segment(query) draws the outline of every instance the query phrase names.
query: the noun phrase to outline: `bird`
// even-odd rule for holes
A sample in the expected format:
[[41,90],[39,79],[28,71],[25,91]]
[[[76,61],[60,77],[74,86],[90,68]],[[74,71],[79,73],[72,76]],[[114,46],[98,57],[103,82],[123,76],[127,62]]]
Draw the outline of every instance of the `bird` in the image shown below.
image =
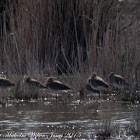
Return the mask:
[[117,88],[118,89],[124,89],[126,87],[130,86],[129,82],[128,81],[127,82],[125,78],[120,75],[118,75],[113,72],[112,71],[109,75],[109,81],[113,87]]
[[47,86],[48,89],[57,90],[69,90],[72,89],[68,86],[59,81],[55,80],[51,77],[47,80],[46,88]]
[[45,86],[40,82],[34,79],[33,79],[29,76],[25,78],[27,79],[25,80],[26,84],[27,84],[32,87],[42,88],[46,88],[46,86]]
[[107,89],[109,86],[110,85],[101,78],[102,77],[97,76],[96,72],[95,74],[94,72],[88,80],[88,82],[92,89],[96,90],[100,90],[98,91],[102,90]]
[[16,85],[15,82],[11,81],[11,80],[6,78],[0,77],[0,87],[7,88],[8,87],[12,87]]
[[[89,83],[87,83],[84,87],[79,90],[79,93],[80,97],[83,97],[84,95],[90,95],[94,93],[99,93],[99,97],[100,95],[100,91],[99,90],[95,90],[91,87]],[[85,93],[86,93],[87,94],[85,94]]]
[[85,87],[88,92],[93,93],[99,93],[100,95],[100,91],[98,90],[93,89],[88,82]]

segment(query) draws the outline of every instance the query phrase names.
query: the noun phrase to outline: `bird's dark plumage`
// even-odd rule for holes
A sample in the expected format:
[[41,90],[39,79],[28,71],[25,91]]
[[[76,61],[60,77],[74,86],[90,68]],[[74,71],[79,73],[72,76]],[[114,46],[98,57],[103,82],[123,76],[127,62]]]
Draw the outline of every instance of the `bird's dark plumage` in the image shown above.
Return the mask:
[[15,86],[15,83],[12,81],[8,79],[1,77],[0,78],[0,87],[10,87]]
[[29,77],[27,77],[26,80],[26,84],[28,84],[30,86],[41,88],[46,88],[43,84],[38,81],[34,79],[32,79]]
[[87,91],[94,93],[99,93],[100,95],[100,91],[99,90],[95,90],[89,85],[91,84],[86,84],[86,87],[85,87]]
[[101,77],[97,76],[94,72],[90,78],[89,78],[88,82],[91,87],[95,90],[101,90],[105,89],[109,87],[108,83],[104,81]]
[[53,78],[49,78],[47,82],[46,87],[53,90],[70,90],[71,88],[64,84],[59,81],[53,80]]
[[130,86],[130,84],[126,81],[124,77],[121,76],[116,74],[113,72],[111,72],[109,76],[109,82],[116,88],[121,89],[125,87]]

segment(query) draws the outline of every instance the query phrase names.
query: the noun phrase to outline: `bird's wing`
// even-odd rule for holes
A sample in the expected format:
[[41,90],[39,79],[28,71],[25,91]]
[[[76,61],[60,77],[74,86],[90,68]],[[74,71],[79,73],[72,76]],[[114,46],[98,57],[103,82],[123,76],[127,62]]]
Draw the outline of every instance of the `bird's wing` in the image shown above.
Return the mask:
[[54,82],[60,84],[64,84],[62,82],[55,80],[54,81]]
[[55,82],[57,81],[53,82],[53,87],[56,89],[60,89],[64,90],[67,89],[71,89],[66,85],[65,85],[60,82]]
[[97,76],[96,77],[95,79],[99,82],[101,82],[108,85],[108,83],[104,81],[101,77]]
[[123,85],[121,84],[125,84],[126,81],[125,81],[124,77],[123,77],[119,75],[114,75],[115,79],[115,80],[117,83],[118,84]]
[[108,85],[103,79],[99,77],[99,78],[96,79],[95,77],[94,84],[97,86],[104,86]]

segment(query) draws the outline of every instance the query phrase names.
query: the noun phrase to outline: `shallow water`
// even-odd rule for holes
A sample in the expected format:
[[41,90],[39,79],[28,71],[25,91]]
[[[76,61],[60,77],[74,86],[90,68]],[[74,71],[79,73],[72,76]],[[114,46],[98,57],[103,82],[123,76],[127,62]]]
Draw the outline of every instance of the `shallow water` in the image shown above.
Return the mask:
[[98,134],[104,131],[104,129],[110,130],[110,137],[107,139],[132,139],[137,138],[131,134],[129,128],[130,124],[139,121],[139,104],[132,104],[125,102],[116,101],[113,99],[117,98],[114,95],[103,97],[94,96],[90,97],[91,96],[81,98],[77,95],[72,95],[64,98],[60,96],[56,100],[55,96],[47,98],[45,101],[33,101],[28,102],[20,101],[9,101],[6,107],[0,107],[0,139],[11,139],[13,136],[15,140],[16,139],[34,138],[45,139],[96,139]]

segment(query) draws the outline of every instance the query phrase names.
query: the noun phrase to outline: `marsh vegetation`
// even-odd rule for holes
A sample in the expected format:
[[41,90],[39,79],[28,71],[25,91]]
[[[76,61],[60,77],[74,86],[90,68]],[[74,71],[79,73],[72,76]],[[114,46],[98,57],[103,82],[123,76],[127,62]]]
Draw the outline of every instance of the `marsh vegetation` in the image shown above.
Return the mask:
[[10,78],[10,74],[26,74],[32,76],[42,75],[47,76],[52,76],[60,74],[70,74],[78,76],[82,79],[87,73],[88,77],[93,71],[97,72],[100,76],[106,77],[111,71],[120,74],[133,83],[138,82],[140,77],[139,70],[140,51],[139,44],[139,29],[140,31],[139,22],[139,0],[133,1],[123,1],[111,0],[101,1],[91,0],[87,1],[83,0],[76,1],[72,0],[66,1],[61,0],[57,1],[42,0],[37,2],[27,0],[19,1],[5,0],[7,1],[1,1],[0,13],[1,13],[0,17],[1,22],[0,26],[1,38],[0,42],[1,46],[0,52],[0,56],[1,71],[5,71]]
[[[82,138],[99,138],[104,139],[109,137],[112,138],[135,138],[140,136],[139,112],[140,92],[139,86],[140,82],[140,0],[133,1],[129,0],[117,1],[119,0],[66,0],[59,0],[55,1],[45,0],[40,0],[36,1],[32,0],[0,0],[0,76],[9,78],[17,84],[13,87],[9,88],[0,88],[0,101],[1,119],[0,132],[11,131],[25,132],[32,131],[36,126],[36,131],[40,131],[41,134],[51,135],[51,132],[57,132],[54,134],[60,134],[64,130],[73,134],[82,135]],[[112,71],[125,77],[131,85],[131,89],[121,93],[109,87],[106,92],[102,92],[100,97],[96,94],[92,97],[87,95],[84,89],[87,85],[87,80],[93,71],[108,82],[109,73]],[[71,87],[72,91],[65,92],[61,93],[54,91],[32,87],[25,83],[24,76],[27,75],[45,85],[47,84],[47,79],[50,77],[65,83]],[[73,114],[69,117],[70,112]]]

